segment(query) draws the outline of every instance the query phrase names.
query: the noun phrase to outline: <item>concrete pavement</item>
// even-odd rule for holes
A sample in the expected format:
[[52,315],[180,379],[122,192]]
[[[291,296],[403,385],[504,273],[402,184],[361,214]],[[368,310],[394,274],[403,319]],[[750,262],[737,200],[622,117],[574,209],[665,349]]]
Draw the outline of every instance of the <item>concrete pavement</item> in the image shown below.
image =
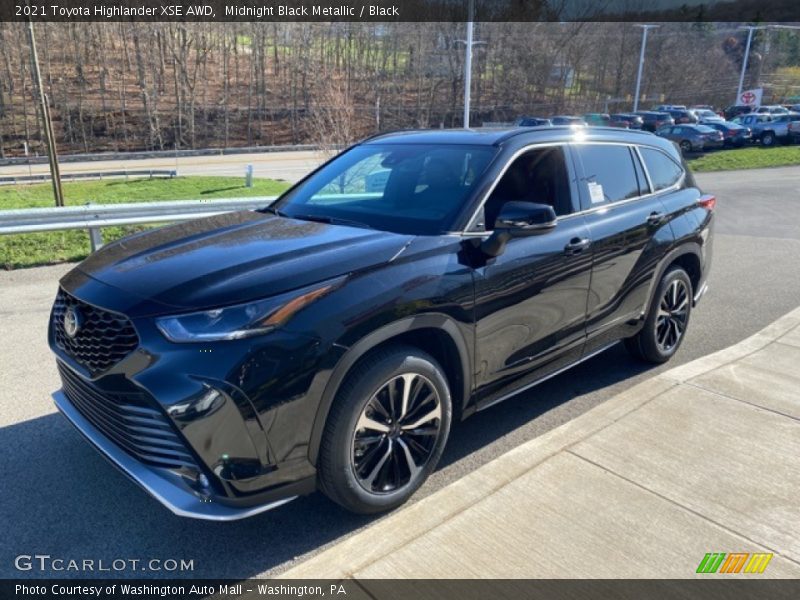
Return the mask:
[[[624,392],[578,418],[520,446],[447,487],[381,521],[283,574],[284,578],[577,578],[800,577],[800,311],[800,307],[739,344],[659,374]],[[762,575],[696,575],[698,564],[708,552],[775,554]]]

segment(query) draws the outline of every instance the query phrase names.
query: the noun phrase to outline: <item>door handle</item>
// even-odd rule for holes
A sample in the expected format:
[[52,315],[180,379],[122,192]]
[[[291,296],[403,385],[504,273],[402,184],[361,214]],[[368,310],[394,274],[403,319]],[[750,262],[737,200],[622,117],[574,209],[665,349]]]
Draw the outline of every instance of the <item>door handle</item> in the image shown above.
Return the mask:
[[590,247],[591,243],[591,240],[587,238],[573,238],[564,248],[565,254],[570,255],[574,255],[579,254]]
[[647,223],[650,225],[660,225],[665,219],[665,214],[662,212],[652,212],[647,218]]

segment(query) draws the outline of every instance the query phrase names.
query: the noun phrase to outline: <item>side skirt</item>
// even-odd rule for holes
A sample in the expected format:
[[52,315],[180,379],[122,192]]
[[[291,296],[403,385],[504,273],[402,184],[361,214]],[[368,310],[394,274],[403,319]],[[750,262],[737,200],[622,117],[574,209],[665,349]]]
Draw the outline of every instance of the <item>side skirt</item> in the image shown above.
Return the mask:
[[476,412],[479,412],[496,405],[514,396],[540,384],[580,364],[592,358],[619,343],[622,340],[617,340],[599,348],[582,357],[576,361],[521,387],[498,398],[489,403],[478,408]]

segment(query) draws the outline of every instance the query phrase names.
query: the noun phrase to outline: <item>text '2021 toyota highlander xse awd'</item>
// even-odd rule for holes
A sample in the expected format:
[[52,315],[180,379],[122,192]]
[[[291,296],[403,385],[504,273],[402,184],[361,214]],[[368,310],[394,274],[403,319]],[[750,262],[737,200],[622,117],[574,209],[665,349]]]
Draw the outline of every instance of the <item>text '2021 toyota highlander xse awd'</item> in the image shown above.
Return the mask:
[[638,358],[659,363],[673,356],[685,336],[692,307],[707,288],[715,198],[700,193],[674,144],[648,133],[599,128],[548,127],[499,131],[408,132],[378,136],[354,146],[320,167],[264,210],[223,214],[142,233],[106,246],[61,279],[48,334],[64,387],[53,395],[60,411],[112,462],[178,515],[221,520],[246,517],[318,489],[350,510],[367,513],[390,509],[404,502],[436,467],[453,420],[463,419],[591,356],[621,340]]

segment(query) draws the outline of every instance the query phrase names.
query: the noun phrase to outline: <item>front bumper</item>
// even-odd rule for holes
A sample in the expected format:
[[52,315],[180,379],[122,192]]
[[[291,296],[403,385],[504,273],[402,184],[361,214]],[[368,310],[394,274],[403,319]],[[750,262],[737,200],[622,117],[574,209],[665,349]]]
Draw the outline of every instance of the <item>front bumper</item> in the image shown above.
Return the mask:
[[178,516],[215,521],[229,521],[249,517],[280,506],[296,498],[292,496],[255,506],[245,507],[228,506],[215,501],[211,494],[206,495],[190,487],[182,477],[170,470],[148,466],[137,460],[109,440],[78,412],[61,390],[52,395],[57,408],[99,452],[123,473],[171,511]]

